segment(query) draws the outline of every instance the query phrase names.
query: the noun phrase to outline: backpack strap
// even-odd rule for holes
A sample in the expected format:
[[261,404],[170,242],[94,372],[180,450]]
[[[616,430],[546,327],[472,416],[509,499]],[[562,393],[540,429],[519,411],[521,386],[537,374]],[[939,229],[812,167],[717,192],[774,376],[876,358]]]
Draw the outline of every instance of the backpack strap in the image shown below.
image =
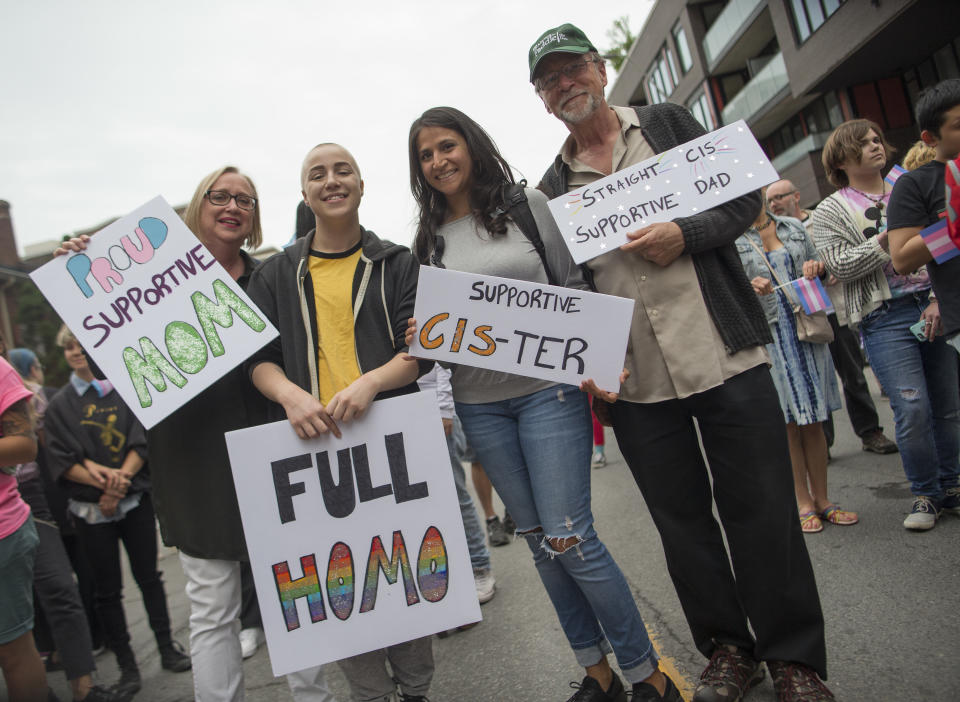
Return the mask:
[[562,285],[553,274],[548,264],[544,245],[524,191],[526,180],[519,183],[504,183],[501,191],[503,202],[502,206],[524,235],[531,243],[540,258],[550,285]]

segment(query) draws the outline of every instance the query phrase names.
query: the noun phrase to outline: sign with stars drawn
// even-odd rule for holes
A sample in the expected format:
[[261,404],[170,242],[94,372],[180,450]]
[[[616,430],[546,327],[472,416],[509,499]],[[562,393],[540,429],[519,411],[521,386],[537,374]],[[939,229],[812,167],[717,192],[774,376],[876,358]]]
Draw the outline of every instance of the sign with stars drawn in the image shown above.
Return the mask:
[[551,200],[548,204],[574,260],[579,264],[615,249],[629,241],[626,234],[652,224],[695,215],[778,180],[779,176],[742,119]]

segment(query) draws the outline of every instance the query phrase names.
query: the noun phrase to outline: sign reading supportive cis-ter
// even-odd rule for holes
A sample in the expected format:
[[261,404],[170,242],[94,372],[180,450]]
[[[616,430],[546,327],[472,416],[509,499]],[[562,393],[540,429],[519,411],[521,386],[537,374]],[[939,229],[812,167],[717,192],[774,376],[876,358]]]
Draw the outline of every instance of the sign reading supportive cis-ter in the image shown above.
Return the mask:
[[630,299],[544,284],[421,266],[415,308],[418,330],[409,351],[415,356],[577,385],[592,378],[600,388],[616,392],[619,388],[619,376],[623,367],[634,302]]
[[58,257],[31,273],[31,278],[147,429],[154,425],[232,369],[278,334],[251,300],[190,231],[162,197],[157,197],[94,235],[84,252]]
[[574,260],[579,264],[610,251],[628,242],[627,234],[652,224],[692,216],[757,189],[778,179],[778,175],[742,119],[551,200],[548,204]]

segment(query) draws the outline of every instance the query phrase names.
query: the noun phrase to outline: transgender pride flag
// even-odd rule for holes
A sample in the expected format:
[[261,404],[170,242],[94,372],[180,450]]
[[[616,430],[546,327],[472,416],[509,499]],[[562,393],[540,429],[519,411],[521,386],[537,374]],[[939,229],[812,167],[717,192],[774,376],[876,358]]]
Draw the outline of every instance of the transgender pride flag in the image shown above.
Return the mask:
[[790,285],[797,296],[806,314],[811,314],[823,310],[832,311],[832,304],[819,278],[809,279],[802,277],[801,278],[791,281]]
[[898,164],[893,166],[884,179],[885,183],[892,188],[896,181],[907,170]]
[[936,263],[941,264],[959,255],[960,251],[951,239],[948,231],[946,218],[941,218],[938,222],[922,230],[920,234]]

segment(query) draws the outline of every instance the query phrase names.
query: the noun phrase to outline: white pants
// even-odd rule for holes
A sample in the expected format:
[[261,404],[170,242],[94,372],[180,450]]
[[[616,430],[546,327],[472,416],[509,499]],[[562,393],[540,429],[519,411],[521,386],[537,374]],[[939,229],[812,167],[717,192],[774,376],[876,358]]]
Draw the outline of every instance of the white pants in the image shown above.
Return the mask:
[[[238,561],[195,558],[180,552],[181,567],[187,579],[186,594],[190,602],[190,652],[193,669],[195,697],[198,702],[242,702],[244,698],[243,665],[239,640],[241,599],[240,568]],[[286,676],[295,702],[337,702],[326,685],[322,669],[317,667]]]

